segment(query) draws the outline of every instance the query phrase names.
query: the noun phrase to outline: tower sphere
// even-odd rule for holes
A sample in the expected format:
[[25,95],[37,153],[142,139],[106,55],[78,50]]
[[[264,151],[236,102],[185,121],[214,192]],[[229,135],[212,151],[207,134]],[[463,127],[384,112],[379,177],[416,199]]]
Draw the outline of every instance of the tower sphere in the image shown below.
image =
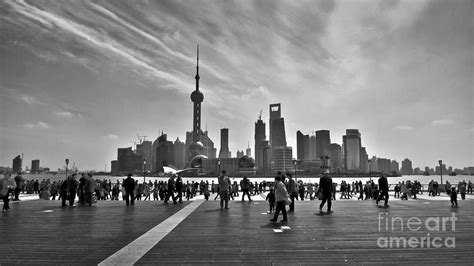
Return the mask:
[[202,93],[202,92],[196,90],[192,92],[191,97],[192,102],[196,103],[200,103],[203,102],[204,97]]

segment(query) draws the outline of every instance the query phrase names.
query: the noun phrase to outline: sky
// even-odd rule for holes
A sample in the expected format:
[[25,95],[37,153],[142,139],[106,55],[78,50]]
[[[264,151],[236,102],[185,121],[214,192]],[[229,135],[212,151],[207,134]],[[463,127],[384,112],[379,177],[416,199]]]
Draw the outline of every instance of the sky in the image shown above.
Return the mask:
[[139,135],[153,142],[163,131],[170,140],[185,140],[185,132],[192,130],[193,105],[189,97],[195,87],[196,61],[196,44],[200,47],[200,88],[204,95],[202,106],[202,125],[220,151],[220,128],[229,128],[229,147],[233,154],[250,146],[254,150],[254,126],[261,112],[268,129],[269,104],[281,102],[288,144],[296,158],[296,133],[299,129],[305,134],[323,129],[330,130],[331,142],[341,144],[346,129],[359,129],[362,143],[369,155],[401,161],[408,157],[415,167],[435,167],[440,159],[449,166],[460,168],[474,165],[474,44],[474,3],[468,0],[432,1],[418,0],[396,1],[329,0],[311,1],[252,0],[238,1],[197,0],[131,1],[120,0],[100,1],[23,1],[1,0],[0,5],[0,166],[12,166],[13,157],[23,153],[26,166],[31,167],[31,159],[41,159],[41,167],[61,168],[66,157],[81,170],[110,170],[110,161],[117,158],[117,148],[133,146]]

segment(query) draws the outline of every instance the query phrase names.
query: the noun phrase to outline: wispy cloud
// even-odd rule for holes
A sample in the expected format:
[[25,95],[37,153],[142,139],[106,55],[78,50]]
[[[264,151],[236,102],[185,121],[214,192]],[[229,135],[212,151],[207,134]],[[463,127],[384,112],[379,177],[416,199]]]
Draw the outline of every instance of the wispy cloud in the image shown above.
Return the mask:
[[114,141],[119,139],[119,137],[117,135],[113,134],[109,134],[101,137],[105,140],[109,140]]
[[59,111],[61,112],[57,112],[53,113],[58,117],[60,118],[67,119],[80,118],[83,116],[79,113],[77,113],[77,114],[66,111]]
[[41,103],[36,97],[28,95],[23,95],[19,96],[19,99],[24,102],[28,104],[29,105],[41,104]]
[[39,121],[39,122],[35,124],[31,123],[25,124],[24,127],[30,129],[47,129],[51,127],[47,124],[43,122]]
[[138,68],[137,73],[145,70],[148,76],[152,77],[156,77],[161,79],[167,81],[169,85],[176,89],[187,89],[192,85],[181,80],[180,78],[169,72],[159,70],[150,64],[146,58],[138,52],[123,45],[104,34],[95,30],[55,14],[40,9],[23,1],[16,2],[8,1],[11,6],[19,13],[29,18],[41,23],[48,28],[55,26],[79,38],[84,42],[90,45],[108,52],[113,57],[117,57],[129,63]]
[[434,126],[443,126],[450,125],[454,124],[454,121],[449,119],[443,119],[441,120],[433,120],[431,124]]
[[407,131],[415,129],[411,126],[403,125],[398,125],[393,128],[396,130]]

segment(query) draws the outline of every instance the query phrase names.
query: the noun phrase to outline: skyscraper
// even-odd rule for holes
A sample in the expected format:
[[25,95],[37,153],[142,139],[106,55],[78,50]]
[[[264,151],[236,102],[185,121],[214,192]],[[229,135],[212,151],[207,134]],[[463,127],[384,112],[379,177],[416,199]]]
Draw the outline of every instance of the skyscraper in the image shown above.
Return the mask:
[[410,175],[414,174],[414,173],[411,160],[410,160],[407,158],[405,158],[402,162],[402,166],[400,171],[402,175]]
[[167,140],[167,134],[163,134],[157,139],[159,140],[158,145],[158,147],[156,153],[156,167],[157,171],[163,171],[163,166],[175,166],[175,150],[173,142]]
[[177,138],[174,143],[175,153],[175,164],[176,168],[181,169],[185,168],[186,161],[185,160],[185,156],[186,152],[185,143],[179,140],[179,138]]
[[222,128],[221,131],[221,145],[218,158],[230,158],[230,153],[228,145],[229,133],[229,129],[227,128]]
[[320,156],[319,159],[316,155],[316,147],[317,143],[316,140],[316,136],[313,134],[311,134],[309,138],[309,158],[310,160],[314,160],[318,159],[319,160]]
[[360,164],[361,160],[360,156],[361,152],[361,135],[357,129],[346,129],[346,135],[343,136],[344,156],[344,160],[345,170],[348,172],[360,172]]
[[272,150],[276,147],[287,147],[285,128],[284,122],[284,118],[281,117],[281,104],[279,103],[277,104],[271,104],[270,107],[270,143]]
[[13,160],[13,162],[12,169],[14,173],[16,172],[20,172],[22,169],[22,159],[20,155],[16,156]]
[[261,114],[255,124],[255,132],[254,136],[255,144],[255,155],[256,171],[260,173],[265,169],[266,159],[265,157],[267,152],[266,150],[268,145],[268,141],[266,141],[266,131],[265,124],[261,118]]
[[316,131],[316,157],[318,160],[321,156],[325,156],[329,155],[329,146],[331,142],[330,139],[330,134],[329,130],[318,130],[320,131]]
[[337,173],[339,173],[342,165],[342,156],[341,147],[340,145],[336,143],[332,143],[329,147],[330,164],[330,168]]
[[365,147],[361,147],[360,162],[360,172],[365,173],[369,173],[368,159],[368,155]]
[[308,135],[303,134],[302,132],[298,130],[297,133],[297,159],[300,160],[309,160],[309,142],[310,138],[308,133]]
[[279,171],[284,172],[289,171],[293,171],[294,167],[293,165],[292,154],[292,147],[278,146],[280,147],[275,147],[273,151],[273,162],[274,160],[273,171],[275,172]]
[[36,173],[40,172],[40,160],[36,159],[37,160],[32,160],[31,168],[30,172],[32,173]]
[[142,141],[142,142],[136,145],[136,153],[142,155],[143,158],[146,159],[147,165],[146,163],[146,168],[145,170],[151,171],[153,167],[152,164],[153,164],[152,147],[152,142],[150,141]]

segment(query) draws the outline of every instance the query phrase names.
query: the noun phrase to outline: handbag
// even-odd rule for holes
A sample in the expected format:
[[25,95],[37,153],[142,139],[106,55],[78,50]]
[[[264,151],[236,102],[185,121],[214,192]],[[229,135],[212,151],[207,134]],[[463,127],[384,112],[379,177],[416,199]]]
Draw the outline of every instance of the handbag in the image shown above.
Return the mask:
[[319,191],[318,190],[317,195],[318,200],[322,200],[323,199],[323,195],[322,191]]

